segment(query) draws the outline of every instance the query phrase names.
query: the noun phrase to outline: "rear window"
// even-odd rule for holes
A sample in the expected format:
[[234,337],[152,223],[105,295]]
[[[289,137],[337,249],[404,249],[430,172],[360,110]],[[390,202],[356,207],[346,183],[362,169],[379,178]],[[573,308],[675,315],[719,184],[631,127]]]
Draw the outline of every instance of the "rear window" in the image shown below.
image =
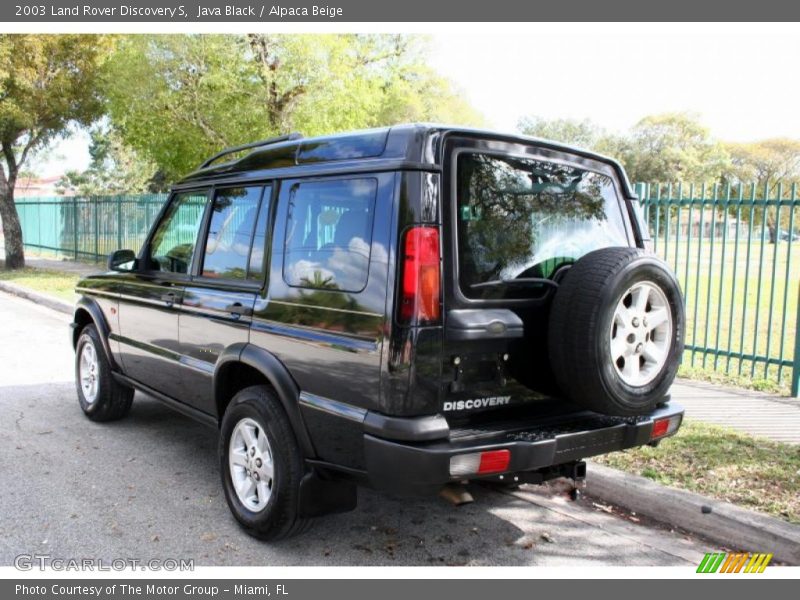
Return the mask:
[[467,298],[480,299],[526,298],[546,292],[547,285],[531,282],[518,286],[508,281],[516,279],[552,278],[559,269],[598,248],[629,245],[622,210],[612,179],[607,175],[572,165],[534,158],[463,152],[457,158],[456,208],[460,289]]

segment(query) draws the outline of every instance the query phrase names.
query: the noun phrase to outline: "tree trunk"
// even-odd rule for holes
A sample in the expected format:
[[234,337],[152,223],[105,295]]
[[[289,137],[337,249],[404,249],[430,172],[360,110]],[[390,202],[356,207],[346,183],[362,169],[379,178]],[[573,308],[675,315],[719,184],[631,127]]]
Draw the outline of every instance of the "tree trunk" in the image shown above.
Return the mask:
[[5,250],[5,269],[24,269],[25,263],[22,230],[14,200],[14,186],[16,179],[16,173],[8,173],[10,177],[6,178],[5,170],[0,167],[0,218],[3,230]]

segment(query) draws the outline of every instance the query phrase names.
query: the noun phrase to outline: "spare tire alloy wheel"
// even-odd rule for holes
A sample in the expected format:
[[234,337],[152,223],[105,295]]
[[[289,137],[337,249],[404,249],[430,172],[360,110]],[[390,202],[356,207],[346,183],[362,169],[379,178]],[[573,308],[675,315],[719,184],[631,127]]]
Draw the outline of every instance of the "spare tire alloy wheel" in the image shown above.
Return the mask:
[[235,491],[240,502],[248,509],[253,512],[259,512],[265,509],[273,490],[273,478],[274,472],[272,452],[266,433],[256,421],[250,418],[243,418],[235,425],[230,439],[228,456],[230,477]]
[[571,402],[599,413],[618,416],[635,416],[648,414],[661,402],[665,401],[682,357],[685,315],[680,288],[675,276],[664,261],[637,248],[609,247],[588,253],[577,261],[565,275],[553,299],[548,330],[548,344],[551,367],[560,391]]
[[666,295],[655,283],[644,281],[636,284],[624,293],[617,304],[612,323],[609,339],[611,355],[618,374],[625,383],[631,386],[642,386],[651,382],[662,370],[669,356],[673,328],[672,315]]

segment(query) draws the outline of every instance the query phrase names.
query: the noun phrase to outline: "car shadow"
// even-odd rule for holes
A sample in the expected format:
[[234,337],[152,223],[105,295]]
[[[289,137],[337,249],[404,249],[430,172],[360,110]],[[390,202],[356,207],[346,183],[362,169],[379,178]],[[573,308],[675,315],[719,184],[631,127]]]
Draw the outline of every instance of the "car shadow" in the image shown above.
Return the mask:
[[92,423],[80,412],[72,383],[0,387],[0,422],[6,425],[0,436],[0,564],[12,564],[15,555],[38,550],[60,557],[133,557],[143,560],[166,557],[193,560],[195,565],[445,565],[626,564],[678,564],[674,558],[649,550],[639,542],[589,524],[586,519],[479,486],[469,486],[476,502],[456,507],[439,497],[403,498],[360,488],[358,508],[351,512],[317,518],[309,531],[281,542],[266,543],[246,535],[229,512],[220,483],[216,430],[173,411],[138,392],[128,418],[110,423]]
[[[515,543],[525,532],[496,512],[521,501],[479,489],[474,504],[455,507],[438,497],[401,498],[359,488],[359,505],[353,512],[316,518],[313,527],[302,535],[275,543],[264,543],[249,536],[236,524],[227,507],[220,483],[216,430],[175,412],[138,392],[129,416],[117,422],[95,423],[85,418],[78,407],[73,383],[0,387],[0,421],[10,424],[0,438],[0,484],[6,489],[0,501],[0,513],[7,516],[0,525],[4,540],[1,564],[10,564],[16,554],[46,540],[48,551],[73,556],[172,556],[192,558],[197,565],[406,565],[527,564],[523,551],[514,553]],[[497,542],[512,549],[497,564]],[[13,485],[23,479],[27,485]]]

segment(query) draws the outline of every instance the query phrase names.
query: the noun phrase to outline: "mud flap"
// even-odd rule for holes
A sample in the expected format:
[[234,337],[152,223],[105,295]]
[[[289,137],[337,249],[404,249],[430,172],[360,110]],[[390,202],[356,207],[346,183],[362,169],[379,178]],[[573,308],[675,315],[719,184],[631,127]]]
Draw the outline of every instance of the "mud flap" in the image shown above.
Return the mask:
[[331,514],[347,512],[355,509],[357,504],[357,485],[348,481],[323,479],[319,474],[312,470],[306,473],[301,481],[299,488],[298,509],[299,517],[316,517]]

